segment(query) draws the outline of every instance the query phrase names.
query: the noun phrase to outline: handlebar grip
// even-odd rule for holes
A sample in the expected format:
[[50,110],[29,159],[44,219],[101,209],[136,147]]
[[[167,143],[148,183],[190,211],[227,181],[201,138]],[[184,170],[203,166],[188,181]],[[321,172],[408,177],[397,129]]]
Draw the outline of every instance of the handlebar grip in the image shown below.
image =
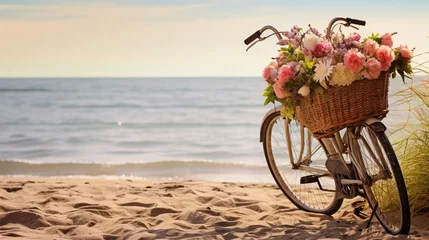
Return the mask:
[[255,39],[259,38],[261,34],[260,30],[257,31],[246,39],[244,41],[245,44],[247,45],[254,41]]
[[366,21],[362,20],[355,19],[349,18],[347,18],[347,22],[353,24],[364,26],[366,25]]

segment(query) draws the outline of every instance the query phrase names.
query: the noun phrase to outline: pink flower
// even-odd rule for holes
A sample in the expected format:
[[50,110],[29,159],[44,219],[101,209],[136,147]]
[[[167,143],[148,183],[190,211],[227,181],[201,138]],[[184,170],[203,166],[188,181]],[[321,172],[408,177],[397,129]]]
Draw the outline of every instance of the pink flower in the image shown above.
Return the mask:
[[298,63],[293,61],[286,64],[289,66],[291,66],[289,67],[293,70],[291,71],[298,72],[300,69],[300,67]]
[[364,54],[368,56],[374,54],[377,50],[379,48],[379,44],[375,41],[371,39],[367,39],[364,44],[363,51]]
[[349,37],[350,41],[360,41],[361,36],[357,33],[355,32],[351,33],[350,33]]
[[295,76],[295,73],[290,65],[284,65],[278,70],[278,74],[277,79],[274,85],[273,86],[276,96],[281,99],[284,98],[285,98],[291,95],[291,93],[284,89],[284,87],[285,83]]
[[361,53],[355,48],[351,49],[344,55],[344,65],[346,69],[347,70],[353,73],[357,73],[360,72],[365,62],[365,56]]
[[411,50],[409,50],[407,45],[400,45],[400,47],[398,48],[402,57],[410,59],[413,57],[413,52],[412,54]]
[[327,55],[327,54],[332,52],[333,48],[331,43],[329,42],[322,42],[318,43],[313,51],[313,55],[316,57],[323,57]]
[[354,32],[355,33],[351,33],[348,38],[345,39],[346,44],[350,46],[351,47],[355,47],[359,48],[361,45],[360,40],[361,36],[358,33]]
[[265,80],[266,81],[271,84],[274,84],[275,79],[277,76],[278,72],[274,66],[270,65],[264,69],[264,70],[262,75]]
[[381,45],[375,54],[375,58],[381,63],[382,69],[383,71],[387,71],[395,57],[394,54],[393,50],[389,47],[385,45]]
[[290,92],[289,92],[283,88],[283,83],[277,80],[273,86],[274,91],[277,98],[282,99],[291,96]]
[[279,68],[277,79],[278,79],[277,82],[285,83],[286,82],[290,79],[294,77],[295,75],[295,73],[290,65],[283,65],[283,66]]
[[380,62],[374,58],[370,58],[365,64],[363,68],[364,68],[363,72],[362,73],[363,77],[367,79],[375,79],[379,77],[382,69],[380,68],[382,67]]
[[392,35],[389,33],[385,33],[382,37],[381,35],[382,43],[380,44],[387,46],[392,47],[393,45]]

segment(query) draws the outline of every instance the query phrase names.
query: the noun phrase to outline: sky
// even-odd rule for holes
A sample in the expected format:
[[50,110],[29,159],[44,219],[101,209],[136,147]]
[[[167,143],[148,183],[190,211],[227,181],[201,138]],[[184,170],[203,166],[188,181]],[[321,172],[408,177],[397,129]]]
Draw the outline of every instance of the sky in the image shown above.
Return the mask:
[[[404,44],[416,48],[415,53],[429,52],[429,1],[369,0],[354,1],[314,0],[263,1],[249,0],[100,0],[0,0],[0,77],[110,77],[239,76],[260,76],[263,69],[276,54],[278,47],[274,38],[256,44],[249,52],[245,51],[244,39],[265,25],[271,25],[281,30],[288,30],[295,25],[305,28],[310,24],[322,31],[333,17],[342,16],[366,20],[367,26],[360,28],[359,33],[364,37],[372,33],[399,32],[394,37],[394,45]],[[424,56],[415,59],[418,63],[427,60]]]

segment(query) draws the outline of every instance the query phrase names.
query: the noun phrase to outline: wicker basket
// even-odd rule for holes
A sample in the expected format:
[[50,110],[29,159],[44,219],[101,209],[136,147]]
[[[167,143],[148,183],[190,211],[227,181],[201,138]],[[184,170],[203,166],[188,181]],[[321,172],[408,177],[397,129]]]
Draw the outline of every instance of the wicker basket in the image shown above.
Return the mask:
[[388,96],[389,74],[383,72],[378,79],[370,80],[359,80],[354,82],[349,86],[335,87],[331,87],[324,91],[323,95],[316,94],[313,98],[313,104],[309,97],[305,98],[297,109],[297,117],[313,134],[316,138],[328,137],[341,129],[358,123],[370,117],[375,117],[382,118],[386,116],[388,107]]

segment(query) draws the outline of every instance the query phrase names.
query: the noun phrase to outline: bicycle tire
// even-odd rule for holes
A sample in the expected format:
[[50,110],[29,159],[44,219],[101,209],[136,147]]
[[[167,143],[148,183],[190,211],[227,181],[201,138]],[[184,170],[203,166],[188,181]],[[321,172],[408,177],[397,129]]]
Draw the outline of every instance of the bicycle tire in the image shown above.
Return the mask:
[[[311,176],[311,173],[298,169],[294,169],[290,163],[287,152],[287,145],[285,137],[285,129],[280,128],[286,120],[281,116],[279,111],[275,111],[266,117],[262,125],[263,132],[262,135],[262,141],[265,157],[270,171],[274,179],[278,186],[287,198],[298,208],[305,211],[320,213],[331,215],[339,210],[344,199],[338,197],[338,193],[336,190],[335,181],[330,177],[325,177],[319,178],[324,189],[327,188],[331,191],[327,192],[320,189],[317,183],[303,184],[298,183],[302,177]],[[325,164],[327,158],[325,153],[322,148],[317,154],[323,153],[323,160],[315,160],[310,163],[318,166],[322,166],[327,171]],[[298,154],[301,144],[295,142],[291,147],[294,153]],[[295,126],[299,126],[299,123],[295,120],[291,120]],[[297,129],[291,129],[291,134],[296,134]],[[293,128],[293,124],[287,125]],[[276,138],[279,134],[280,138]]]
[[[385,230],[392,234],[408,234],[410,229],[410,211],[407,191],[405,183],[399,163],[395,153],[389,140],[385,133],[386,127],[380,122],[369,125],[364,123],[360,125],[360,129],[358,137],[358,141],[360,146],[360,152],[364,162],[365,168],[371,179],[382,178],[368,184],[364,180],[363,188],[369,204],[372,210],[377,206],[375,210],[375,214],[378,220]],[[382,167],[377,166],[374,162],[373,158],[383,159],[391,174],[387,177],[380,177]],[[370,145],[365,146],[364,140],[368,143],[372,144],[373,149],[369,149]],[[371,151],[376,154],[371,156]]]

